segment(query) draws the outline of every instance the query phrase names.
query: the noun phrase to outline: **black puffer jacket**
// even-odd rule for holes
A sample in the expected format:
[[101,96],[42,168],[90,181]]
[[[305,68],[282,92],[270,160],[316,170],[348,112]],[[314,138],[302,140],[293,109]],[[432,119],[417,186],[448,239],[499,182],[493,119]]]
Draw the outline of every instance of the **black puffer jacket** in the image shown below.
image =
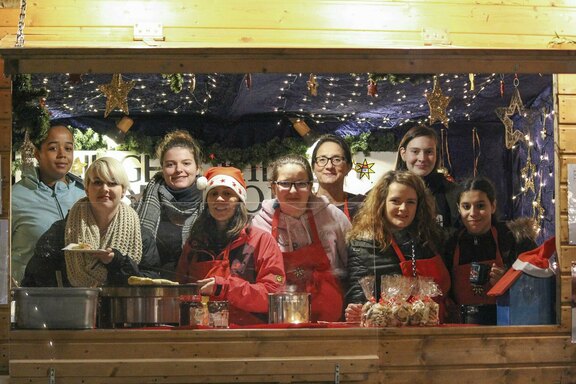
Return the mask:
[[[64,239],[66,219],[55,222],[38,240],[33,256],[27,265],[21,285],[27,287],[57,287],[56,271],[61,271],[63,285],[69,287],[71,285],[67,277],[65,260],[63,248],[65,247]],[[145,229],[142,229],[143,254],[139,266],[129,257],[114,249],[114,258],[110,263],[105,265],[108,272],[108,285],[127,285],[127,279],[131,276],[144,276],[154,278],[160,277],[157,271],[159,264],[159,258],[155,240],[151,233]]]

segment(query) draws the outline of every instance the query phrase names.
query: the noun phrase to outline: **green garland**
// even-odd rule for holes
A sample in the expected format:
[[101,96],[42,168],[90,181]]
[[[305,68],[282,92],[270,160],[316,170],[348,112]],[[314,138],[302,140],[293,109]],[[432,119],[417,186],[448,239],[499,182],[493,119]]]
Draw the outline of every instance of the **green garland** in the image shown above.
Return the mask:
[[13,140],[14,144],[14,149],[19,149],[23,141],[25,132],[28,131],[30,136],[30,140],[36,145],[40,143],[47,133],[50,123],[49,114],[46,108],[42,104],[41,100],[47,96],[47,90],[44,88],[32,88],[31,75],[23,74],[19,74],[14,77],[13,84],[12,98],[13,112],[13,128],[14,136]]
[[433,75],[429,74],[392,74],[372,73],[368,73],[368,79],[376,83],[382,81],[387,81],[393,85],[409,82],[414,85],[417,85],[433,79]]
[[162,77],[169,80],[168,81],[170,86],[170,88],[174,93],[179,93],[182,91],[183,87],[184,80],[182,74],[162,74]]

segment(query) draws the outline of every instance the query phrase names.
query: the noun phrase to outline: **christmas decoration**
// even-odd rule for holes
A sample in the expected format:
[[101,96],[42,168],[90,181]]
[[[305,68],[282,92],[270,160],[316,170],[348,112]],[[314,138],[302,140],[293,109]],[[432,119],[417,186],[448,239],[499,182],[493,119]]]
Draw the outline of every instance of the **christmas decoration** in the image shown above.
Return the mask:
[[69,74],[68,77],[68,83],[73,85],[77,85],[82,83],[83,79],[83,75],[81,74]]
[[407,82],[411,83],[413,85],[418,85],[430,80],[433,79],[433,75],[426,74],[422,75],[412,74],[392,74],[372,73],[368,73],[368,77],[369,81],[376,83],[380,81],[386,81],[393,85],[401,84]]
[[517,142],[523,138],[523,134],[518,130],[513,129],[514,122],[509,118],[516,113],[521,114],[524,110],[524,106],[522,101],[520,95],[518,88],[515,83],[515,88],[510,103],[508,107],[500,107],[495,109],[495,113],[505,126],[505,147],[510,150]]
[[251,89],[252,83],[252,77],[250,73],[246,74],[245,75],[244,80],[246,88],[249,90]]
[[441,122],[448,129],[448,120],[446,109],[452,98],[453,97],[448,96],[444,96],[440,87],[438,83],[438,78],[434,76],[433,88],[432,92],[425,95],[429,105],[430,113],[430,125],[434,124],[437,121]]
[[[12,100],[13,110],[12,124],[13,130],[13,137],[16,143],[21,142],[26,132],[29,136],[29,140],[35,145],[38,145],[42,138],[45,136],[50,125],[48,110],[43,105],[42,99],[45,99],[48,91],[44,88],[36,88],[32,86],[31,76],[20,74],[14,77],[13,84]],[[18,149],[18,145],[15,145],[15,149]]]
[[531,148],[532,147],[528,146],[527,151],[527,157],[525,166],[520,170],[521,179],[525,182],[522,188],[522,192],[526,192],[530,190],[535,193],[534,176],[537,170],[535,165],[532,163],[531,156]]
[[17,32],[16,39],[15,47],[23,47],[24,45],[25,37],[24,39],[24,34],[25,18],[26,14],[27,4],[26,0],[21,0],[20,3],[21,6],[20,9],[19,19]]
[[474,91],[475,89],[475,74],[473,73],[469,73],[470,87],[470,91]]
[[28,131],[25,132],[24,140],[23,144],[20,150],[21,156],[22,166],[31,168],[35,166],[35,155],[34,157],[35,150],[35,146],[30,140]]
[[191,93],[195,93],[194,92],[196,88],[196,75],[194,74],[192,74],[190,79],[190,83],[189,88]]
[[318,94],[318,85],[316,77],[314,74],[310,74],[309,79],[307,82],[307,87],[309,92],[311,96],[317,96]]
[[378,92],[377,88],[377,84],[375,80],[369,79],[369,83],[367,87],[367,95],[368,95],[372,97],[376,97]]
[[537,195],[533,204],[534,209],[533,214],[533,218],[535,222],[535,227],[536,227],[538,231],[540,231],[541,225],[542,222],[545,217],[545,210],[543,206],[542,205],[542,186],[541,184]]
[[370,174],[375,172],[372,168],[374,167],[375,163],[368,163],[366,159],[361,163],[355,163],[355,171],[359,176],[360,180],[364,177],[366,177],[369,181],[370,179]]
[[162,74],[162,77],[168,80],[170,87],[171,90],[175,93],[179,93],[182,91],[183,87],[184,80],[182,74]]
[[127,115],[129,114],[127,98],[129,93],[135,85],[135,81],[123,82],[121,74],[114,74],[110,83],[109,84],[101,85],[98,88],[104,95],[107,99],[104,117],[108,117],[111,111],[118,108]]
[[87,163],[84,163],[78,156],[73,162],[70,172],[82,178],[84,171],[85,166],[86,168]]

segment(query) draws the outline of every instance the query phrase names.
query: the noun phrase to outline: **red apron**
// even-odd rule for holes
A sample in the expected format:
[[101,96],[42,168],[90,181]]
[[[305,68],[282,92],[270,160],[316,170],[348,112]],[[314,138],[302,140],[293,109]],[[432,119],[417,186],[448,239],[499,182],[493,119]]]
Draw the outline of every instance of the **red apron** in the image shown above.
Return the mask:
[[444,316],[446,312],[446,306],[445,301],[451,286],[450,274],[439,254],[429,259],[407,260],[403,253],[393,238],[391,243],[400,261],[400,265],[403,275],[408,277],[423,276],[432,278],[438,286],[442,292],[443,296],[438,296],[433,298],[440,306],[440,322],[443,322]]
[[[231,274],[229,257],[233,244],[234,248],[242,246],[247,242],[244,234],[240,238],[228,244],[218,257],[210,261],[198,262],[198,253],[194,252],[191,260],[185,266],[185,270],[180,273],[186,273],[187,278],[186,282],[195,282],[199,280],[211,277],[219,277],[228,278]],[[260,324],[264,321],[250,313],[242,310],[232,305],[229,305],[229,318],[231,323],[241,325]],[[241,244],[238,244],[238,240],[241,240]],[[221,254],[222,258],[220,259]]]
[[[290,252],[283,252],[283,256],[287,285],[296,285],[299,292],[307,292],[311,294],[311,321],[340,321],[343,311],[343,294],[338,280],[332,272],[332,267],[320,240],[312,211],[306,210],[313,240],[311,244]],[[278,224],[281,210],[276,209],[273,219],[272,228],[272,235],[277,241],[278,237]]]
[[[483,292],[479,293],[475,292],[470,281],[470,264],[460,265],[460,249],[459,242],[464,230],[459,233],[457,245],[454,252],[453,259],[452,278],[454,283],[453,292],[457,304],[462,305],[473,305],[496,304],[496,297],[487,296],[489,282],[485,283]],[[504,267],[504,265],[498,243],[498,234],[495,228],[491,226],[491,233],[496,245],[496,255],[495,259],[480,261],[476,262],[491,266],[494,262],[498,267]]]

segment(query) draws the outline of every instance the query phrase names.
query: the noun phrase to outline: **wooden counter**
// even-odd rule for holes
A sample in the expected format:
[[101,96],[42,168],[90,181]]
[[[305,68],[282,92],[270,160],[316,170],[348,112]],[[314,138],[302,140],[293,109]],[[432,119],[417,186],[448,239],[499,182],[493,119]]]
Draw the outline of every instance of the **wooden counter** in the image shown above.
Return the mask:
[[443,383],[572,383],[576,374],[576,347],[570,343],[569,332],[557,326],[503,327],[460,327],[366,329],[362,328],[290,329],[172,330],[16,331],[10,331],[10,383],[46,383],[52,369],[58,383],[200,383],[261,382],[280,383],[303,382],[334,382],[337,374],[341,382]]

